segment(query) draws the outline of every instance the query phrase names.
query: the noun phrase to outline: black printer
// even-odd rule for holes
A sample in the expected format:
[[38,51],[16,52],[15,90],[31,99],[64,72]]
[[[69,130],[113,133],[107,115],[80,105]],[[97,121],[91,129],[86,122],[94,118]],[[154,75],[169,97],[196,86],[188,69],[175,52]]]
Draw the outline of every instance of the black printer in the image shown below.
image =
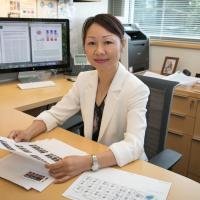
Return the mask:
[[127,33],[128,43],[127,41],[128,47],[128,70],[133,73],[143,71],[149,69],[149,39],[143,32],[138,29],[135,25],[125,24],[124,27],[126,35]]

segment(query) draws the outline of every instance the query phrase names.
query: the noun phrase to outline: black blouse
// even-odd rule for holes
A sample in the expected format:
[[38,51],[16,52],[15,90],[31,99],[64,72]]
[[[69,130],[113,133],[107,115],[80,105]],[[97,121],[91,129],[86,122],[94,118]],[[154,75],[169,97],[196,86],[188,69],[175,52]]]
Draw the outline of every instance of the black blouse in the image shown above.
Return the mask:
[[93,122],[93,132],[92,139],[93,141],[97,141],[98,140],[100,128],[101,124],[102,116],[104,108],[104,103],[105,97],[104,99],[100,105],[98,106],[96,103],[95,101],[94,115]]

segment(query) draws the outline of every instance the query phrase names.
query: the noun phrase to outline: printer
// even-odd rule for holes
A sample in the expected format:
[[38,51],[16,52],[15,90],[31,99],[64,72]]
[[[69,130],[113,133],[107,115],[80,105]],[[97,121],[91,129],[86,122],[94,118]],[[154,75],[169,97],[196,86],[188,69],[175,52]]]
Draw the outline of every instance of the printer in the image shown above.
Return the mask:
[[138,72],[144,71],[148,69],[149,69],[149,39],[143,32],[139,30],[136,25],[126,24],[124,24],[125,33],[126,41],[125,48],[124,48],[120,58],[121,63],[127,68],[127,70],[133,73]]

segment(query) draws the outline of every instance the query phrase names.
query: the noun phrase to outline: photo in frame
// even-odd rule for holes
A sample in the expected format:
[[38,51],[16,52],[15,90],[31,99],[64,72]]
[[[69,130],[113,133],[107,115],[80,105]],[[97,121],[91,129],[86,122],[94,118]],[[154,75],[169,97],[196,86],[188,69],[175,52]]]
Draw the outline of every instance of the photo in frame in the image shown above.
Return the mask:
[[164,63],[162,69],[161,74],[164,75],[170,75],[174,73],[176,69],[179,59],[178,57],[167,57],[169,56],[165,57]]

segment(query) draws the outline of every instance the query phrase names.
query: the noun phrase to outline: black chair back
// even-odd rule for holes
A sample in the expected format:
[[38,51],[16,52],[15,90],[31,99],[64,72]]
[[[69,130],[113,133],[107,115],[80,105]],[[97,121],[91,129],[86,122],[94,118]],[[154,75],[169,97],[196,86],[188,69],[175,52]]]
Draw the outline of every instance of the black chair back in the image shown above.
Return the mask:
[[165,146],[166,137],[168,132],[168,123],[171,107],[171,102],[173,94],[173,90],[174,88],[177,84],[177,82],[169,81],[161,79],[144,76],[138,75],[136,76],[148,86],[150,90],[150,94],[149,99],[147,105],[147,111],[146,115],[147,119],[147,127],[145,135],[144,148],[148,159],[150,159],[159,153],[163,150],[164,150]]

